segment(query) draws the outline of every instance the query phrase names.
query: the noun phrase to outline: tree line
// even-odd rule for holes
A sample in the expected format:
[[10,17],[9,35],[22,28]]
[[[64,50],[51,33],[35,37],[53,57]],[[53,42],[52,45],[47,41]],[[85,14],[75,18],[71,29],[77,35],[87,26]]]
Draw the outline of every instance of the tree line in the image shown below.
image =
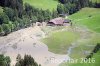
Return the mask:
[[0,0],[0,7],[1,5],[3,9],[3,13],[0,13],[0,36],[4,36],[14,31],[24,28],[31,26],[33,23],[39,21],[37,22],[41,22],[45,21],[46,22],[53,18],[57,17],[58,15],[57,11],[55,10],[51,11],[47,10],[49,9],[45,10],[37,8],[34,7],[27,3],[23,4],[23,0]]
[[72,14],[78,11],[82,8],[87,7],[91,7],[100,8],[100,2],[99,4],[96,0],[96,2],[92,2],[91,0],[57,0],[61,3],[59,5],[58,3],[57,10],[59,14],[65,14],[67,13],[68,14]]
[[[42,65],[38,64],[37,63],[34,59],[34,58],[30,56],[32,55],[25,55],[23,59],[19,53],[17,57],[16,56],[16,61],[17,61],[15,65],[13,66],[40,66]],[[0,56],[0,66],[11,66],[11,60],[9,56],[4,56],[2,53]]]
[[97,43],[97,44],[92,51],[88,56],[86,56],[87,59],[92,58],[94,54],[100,51],[100,43]]

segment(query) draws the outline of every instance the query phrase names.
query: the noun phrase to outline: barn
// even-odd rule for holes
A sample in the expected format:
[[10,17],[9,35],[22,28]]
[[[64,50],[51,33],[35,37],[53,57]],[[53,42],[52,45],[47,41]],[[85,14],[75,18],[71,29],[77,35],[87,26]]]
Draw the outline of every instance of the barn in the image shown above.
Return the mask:
[[61,17],[59,17],[54,19],[53,19],[48,22],[47,25],[50,26],[63,26],[65,22],[66,23],[69,23],[70,21],[71,20],[67,20]]

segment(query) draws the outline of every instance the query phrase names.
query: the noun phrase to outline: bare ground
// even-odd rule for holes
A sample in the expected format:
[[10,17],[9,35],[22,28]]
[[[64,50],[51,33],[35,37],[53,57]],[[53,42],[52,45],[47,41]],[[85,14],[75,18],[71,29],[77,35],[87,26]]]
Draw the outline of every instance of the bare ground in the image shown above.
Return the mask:
[[16,63],[16,57],[19,53],[20,55],[21,53],[22,57],[26,54],[28,54],[34,57],[34,58],[37,62],[43,66],[57,66],[62,62],[69,59],[69,56],[67,54],[63,55],[54,54],[54,53],[48,51],[48,47],[43,43],[38,40],[46,36],[45,35],[45,34],[42,30],[41,32],[41,28],[37,26],[33,27],[35,28],[31,27],[23,29],[20,30],[12,33],[7,36],[1,37],[0,38],[0,54],[4,54],[11,57],[12,63],[11,62],[12,66]]

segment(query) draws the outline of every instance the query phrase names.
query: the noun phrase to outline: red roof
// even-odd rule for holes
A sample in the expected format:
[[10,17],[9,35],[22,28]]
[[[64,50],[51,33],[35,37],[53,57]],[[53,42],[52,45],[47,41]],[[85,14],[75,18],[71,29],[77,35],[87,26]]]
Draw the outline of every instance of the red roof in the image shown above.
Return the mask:
[[60,17],[53,19],[48,22],[51,22],[55,24],[63,24],[64,20],[64,18]]

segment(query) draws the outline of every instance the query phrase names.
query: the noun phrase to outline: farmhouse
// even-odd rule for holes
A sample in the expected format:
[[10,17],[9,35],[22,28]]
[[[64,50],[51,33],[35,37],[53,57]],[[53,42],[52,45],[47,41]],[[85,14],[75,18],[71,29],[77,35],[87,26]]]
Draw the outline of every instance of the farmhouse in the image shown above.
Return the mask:
[[59,17],[54,19],[53,19],[48,22],[47,25],[50,26],[56,26],[54,25],[58,26],[62,26],[66,23],[69,23],[70,21],[70,20],[62,18],[63,17]]

